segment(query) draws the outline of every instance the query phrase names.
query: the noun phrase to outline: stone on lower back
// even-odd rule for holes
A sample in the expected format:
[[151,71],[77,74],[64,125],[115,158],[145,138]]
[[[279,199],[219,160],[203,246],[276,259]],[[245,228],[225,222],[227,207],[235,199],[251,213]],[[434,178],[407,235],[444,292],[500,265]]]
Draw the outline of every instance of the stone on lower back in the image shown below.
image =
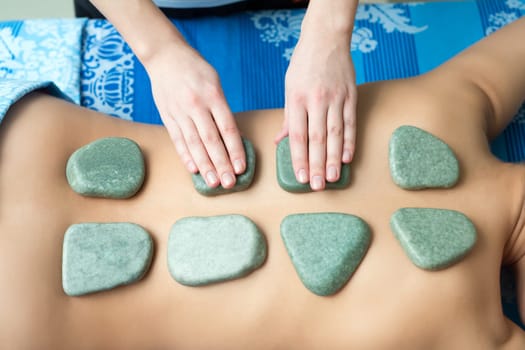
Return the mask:
[[455,263],[465,256],[475,245],[477,234],[474,226],[468,217],[461,213],[453,210],[428,208],[401,208],[392,215],[390,223],[393,232],[407,255],[414,264],[422,269],[435,270],[447,267]]
[[142,185],[145,177],[145,169],[143,156],[139,147],[134,141],[126,138],[112,137],[99,139],[78,149],[72,154],[67,163],[66,174],[68,182],[74,191],[84,196],[114,198],[128,198],[136,194]]
[[183,285],[194,286],[206,285],[239,278],[247,275],[259,267],[265,260],[267,251],[266,242],[256,226],[251,220],[241,215],[223,215],[208,217],[189,217],[178,220],[171,228],[168,243],[168,268],[173,278]]
[[70,226],[65,234],[63,245],[62,278],[64,292],[72,297],[111,289],[118,286],[132,283],[141,279],[149,268],[153,252],[153,243],[149,234],[140,226],[130,223],[83,223]]
[[327,296],[335,293],[343,287],[357,268],[364,256],[369,246],[371,237],[368,225],[360,218],[352,215],[339,213],[314,213],[310,214],[296,214],[285,217],[281,224],[281,235],[289,255],[300,279],[307,289],[320,296]]
[[[276,154],[276,159],[277,179],[281,188],[289,192],[296,193],[300,193],[311,192],[312,190],[309,183],[303,184],[297,181],[293,168],[288,137],[286,137],[278,143]],[[334,182],[326,182],[325,189],[341,189],[347,187],[350,181],[350,164],[342,164],[340,177],[338,181]]]
[[459,175],[459,167],[458,162],[453,152],[449,146],[441,140],[433,135],[421,129],[411,126],[402,126],[394,131],[391,138],[389,148],[389,156],[390,170],[393,181],[400,187],[413,190],[426,188],[451,187],[458,181]]
[[192,175],[192,179],[195,189],[201,194],[207,196],[211,196],[242,191],[246,189],[251,185],[255,172],[256,156],[254,148],[252,144],[249,140],[242,138],[244,148],[246,157],[246,169],[244,173],[236,176],[236,183],[233,188],[227,189],[220,185],[214,188],[209,187],[200,173],[194,174]]

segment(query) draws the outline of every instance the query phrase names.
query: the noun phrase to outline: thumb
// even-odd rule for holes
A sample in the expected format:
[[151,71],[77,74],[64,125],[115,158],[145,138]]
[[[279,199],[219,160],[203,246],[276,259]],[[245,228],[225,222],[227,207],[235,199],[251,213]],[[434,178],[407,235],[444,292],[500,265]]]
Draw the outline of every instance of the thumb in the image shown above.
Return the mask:
[[285,119],[281,128],[281,129],[275,137],[274,139],[274,143],[279,143],[284,137],[288,136],[289,132],[288,124],[286,119]]

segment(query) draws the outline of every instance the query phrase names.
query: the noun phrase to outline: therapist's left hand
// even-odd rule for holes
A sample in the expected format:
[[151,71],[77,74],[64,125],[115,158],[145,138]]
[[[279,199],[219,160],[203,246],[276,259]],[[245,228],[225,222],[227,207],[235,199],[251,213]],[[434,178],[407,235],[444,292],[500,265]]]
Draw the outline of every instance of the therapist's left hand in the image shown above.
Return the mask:
[[357,93],[353,63],[351,58],[349,38],[327,38],[318,32],[302,34],[292,56],[285,80],[285,119],[281,130],[275,139],[277,143],[288,134],[289,138],[293,167],[297,180],[301,183],[309,183],[313,191],[323,190],[327,182],[335,182],[341,177],[341,163],[349,163],[353,158],[356,134],[356,115]]

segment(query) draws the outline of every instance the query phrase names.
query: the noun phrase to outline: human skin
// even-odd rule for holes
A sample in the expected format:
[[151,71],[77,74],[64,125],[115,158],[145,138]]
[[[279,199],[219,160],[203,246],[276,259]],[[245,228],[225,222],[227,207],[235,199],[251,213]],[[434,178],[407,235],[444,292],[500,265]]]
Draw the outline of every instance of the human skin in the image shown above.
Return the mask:
[[154,100],[162,120],[185,167],[191,173],[200,172],[208,185],[213,188],[220,184],[226,188],[232,188],[235,184],[235,174],[243,173],[246,167],[246,160],[239,132],[233,115],[225,99],[218,75],[214,68],[204,60],[198,52],[188,45],[181,33],[151,0],[92,0],[93,4],[118,30],[144,66],[150,79]]
[[285,101],[283,126],[276,137],[276,143],[289,134],[291,156],[296,179],[301,183],[308,183],[314,191],[324,190],[327,182],[337,182],[341,176],[341,163],[350,163],[355,150],[357,93],[352,58],[349,52],[357,4],[358,0],[311,0],[301,26],[300,37],[292,55],[285,79]]
[[[246,191],[209,198],[196,193],[164,127],[127,122],[100,114],[36,92],[12,106],[0,128],[0,344],[9,349],[415,349],[525,349],[525,333],[502,314],[499,278],[501,264],[515,266],[522,318],[525,314],[523,283],[525,279],[525,166],[501,162],[492,155],[487,142],[505,128],[523,100],[525,88],[525,42],[515,40],[525,33],[525,19],[504,28],[432,72],[413,79],[366,84],[359,87],[357,151],[352,166],[352,179],[348,189],[298,194],[291,194],[278,187],[275,174],[275,146],[271,136],[279,129],[283,112],[279,110],[249,112],[237,115],[240,131],[252,142],[258,154],[254,184]],[[268,241],[268,256],[263,266],[245,278],[198,288],[180,285],[171,278],[166,264],[167,240],[171,225],[181,217],[243,214],[254,221]],[[66,297],[61,284],[61,263],[63,235],[69,225],[82,222],[137,222],[151,234],[156,246],[151,269],[141,282],[82,297]],[[342,212],[359,216],[369,224],[372,235],[371,247],[347,284],[336,294],[325,298],[312,294],[300,282],[280,237],[279,226],[285,215],[310,212]],[[440,271],[423,271],[411,263],[390,230],[389,217],[400,207],[426,207],[458,210],[471,218],[479,237],[472,251],[461,262]],[[66,160],[74,150],[100,137],[119,136],[135,139],[144,152],[148,174],[141,192],[126,201],[83,197],[70,190],[65,177]],[[453,188],[407,191],[395,186],[389,175],[388,142],[393,130],[402,125],[415,125],[444,140],[453,150],[460,163],[460,180]]]
[[[114,24],[146,69],[151,82],[154,100],[161,117],[186,168],[193,173],[200,172],[210,187],[221,185],[227,189],[235,185],[235,174],[241,174],[246,166],[245,156],[237,126],[226,100],[216,71],[185,40],[179,31],[150,0],[90,0],[100,12]],[[324,190],[326,181],[334,182],[339,179],[341,162],[349,163],[353,156],[356,130],[355,126],[357,97],[353,64],[349,52],[357,0],[311,0],[306,11],[298,43],[286,75],[285,114],[283,125],[276,137],[277,141],[290,134],[292,160],[297,179],[302,183],[310,182],[313,190]]]

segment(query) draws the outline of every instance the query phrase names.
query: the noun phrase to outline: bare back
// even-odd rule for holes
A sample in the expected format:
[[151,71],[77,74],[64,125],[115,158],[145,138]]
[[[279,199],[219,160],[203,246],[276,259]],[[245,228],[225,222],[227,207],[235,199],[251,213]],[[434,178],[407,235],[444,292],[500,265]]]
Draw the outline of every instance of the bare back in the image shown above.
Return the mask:
[[[246,113],[237,117],[243,134],[253,142],[257,152],[256,178],[248,191],[211,198],[201,196],[193,188],[190,177],[179,162],[164,128],[130,123],[102,116],[47,96],[35,95],[15,105],[0,131],[0,188],[1,262],[2,308],[0,340],[14,348],[138,348],[229,348],[357,348],[361,349],[396,348],[467,348],[475,344],[477,349],[518,348],[525,344],[523,333],[503,316],[500,303],[499,272],[506,247],[521,212],[525,175],[522,167],[497,161],[489,151],[485,134],[484,107],[475,91],[466,91],[461,104],[441,103],[456,98],[431,89],[424,77],[412,81],[376,83],[360,87],[358,152],[352,164],[352,180],[348,189],[304,194],[289,194],[278,187],[275,174],[275,147],[271,137],[280,128],[281,110]],[[204,216],[240,213],[254,220],[267,239],[269,255],[263,267],[242,279],[200,288],[182,286],[171,278],[166,265],[167,235],[174,221],[185,216]],[[156,251],[151,269],[143,280],[131,286],[77,298],[67,297],[61,287],[62,238],[69,224],[83,222],[123,222],[139,223],[153,235]],[[306,289],[298,278],[279,235],[279,224],[286,215],[307,212],[341,212],[357,215],[367,222],[373,234],[370,249],[347,285],[333,297],[318,297]],[[139,194],[129,200],[87,199],[72,192],[65,179],[65,164],[71,152],[94,139],[107,136],[127,136],[139,142],[147,160],[147,180]],[[390,214],[402,207],[424,207],[454,209],[466,214],[476,226],[479,241],[463,261],[445,270],[433,272],[424,271],[411,264],[390,230]],[[388,164],[388,144],[391,133],[400,125],[415,125],[437,136],[451,146],[460,162],[460,182],[452,189],[408,191],[399,188],[391,181]]]

